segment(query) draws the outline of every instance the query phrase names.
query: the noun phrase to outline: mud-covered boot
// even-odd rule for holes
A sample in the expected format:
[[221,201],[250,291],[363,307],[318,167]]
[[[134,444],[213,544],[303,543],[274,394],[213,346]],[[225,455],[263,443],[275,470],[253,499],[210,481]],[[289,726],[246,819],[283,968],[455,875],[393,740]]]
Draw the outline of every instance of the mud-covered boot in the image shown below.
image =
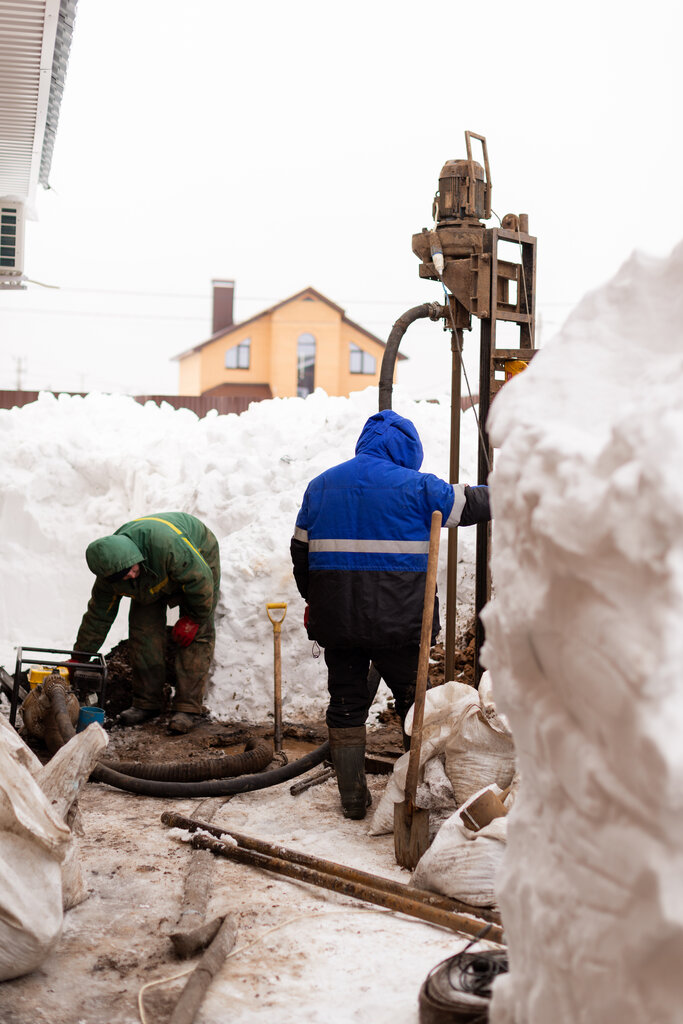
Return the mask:
[[366,730],[365,726],[348,728],[328,728],[331,758],[336,774],[338,787],[345,816],[352,819],[364,819],[367,807],[371,805],[371,797],[366,781],[364,766],[365,756]]

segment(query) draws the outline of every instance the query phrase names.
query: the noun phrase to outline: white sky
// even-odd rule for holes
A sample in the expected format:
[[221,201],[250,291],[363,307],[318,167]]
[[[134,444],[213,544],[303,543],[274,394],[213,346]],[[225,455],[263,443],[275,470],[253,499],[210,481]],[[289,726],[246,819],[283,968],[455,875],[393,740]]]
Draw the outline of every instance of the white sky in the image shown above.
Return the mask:
[[[211,324],[211,277],[235,278],[238,321],[310,284],[346,309],[348,315],[385,340],[396,317],[411,305],[442,298],[438,285],[420,280],[410,237],[428,222],[442,163],[463,156],[465,128],[487,136],[496,213],[528,212],[531,232],[539,238],[537,306],[541,343],[555,332],[580,296],[608,279],[635,248],[665,256],[683,236],[680,39],[683,15],[675,0],[656,0],[632,10],[616,0],[579,1],[564,8],[546,2],[467,4],[348,1],[343,6],[308,2],[246,4],[215,0],[80,0],[51,175],[52,191],[38,195],[38,222],[27,226],[27,276],[62,288],[0,295],[0,388],[39,387],[169,393],[177,391],[177,366],[170,357],[209,336]],[[429,392],[448,370],[450,344],[438,325],[425,321],[411,327],[400,350],[412,358],[401,366],[399,381],[413,393]],[[465,340],[472,366],[477,343]]]

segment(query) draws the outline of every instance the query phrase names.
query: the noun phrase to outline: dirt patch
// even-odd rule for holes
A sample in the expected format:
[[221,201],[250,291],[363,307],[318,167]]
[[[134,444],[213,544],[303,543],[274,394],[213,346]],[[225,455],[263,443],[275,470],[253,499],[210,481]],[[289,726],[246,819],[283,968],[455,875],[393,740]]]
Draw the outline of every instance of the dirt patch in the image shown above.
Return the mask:
[[[207,716],[188,735],[170,735],[166,732],[173,683],[175,678],[173,663],[175,652],[173,642],[167,642],[167,667],[166,708],[160,717],[135,728],[122,728],[115,723],[115,717],[132,703],[132,676],[128,651],[128,642],[123,640],[107,655],[108,675],[106,709],[110,734],[108,756],[123,760],[160,761],[197,760],[234,752],[252,738],[272,737],[272,722],[224,722]],[[403,752],[402,732],[399,718],[389,700],[387,709],[379,714],[380,729],[368,729],[367,752],[377,756],[395,757]],[[283,721],[283,738],[289,751],[301,756],[324,742],[328,737],[323,715],[319,720],[302,723]],[[455,677],[471,684],[474,679],[474,621],[472,621],[457,640],[455,655]],[[444,683],[444,645],[437,643],[430,653],[428,688]]]

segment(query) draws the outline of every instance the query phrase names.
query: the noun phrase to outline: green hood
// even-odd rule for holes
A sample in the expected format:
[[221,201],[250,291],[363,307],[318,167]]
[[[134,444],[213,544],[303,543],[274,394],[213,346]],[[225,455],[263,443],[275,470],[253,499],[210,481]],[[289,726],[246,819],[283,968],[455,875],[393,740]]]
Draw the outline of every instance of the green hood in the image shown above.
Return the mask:
[[89,568],[96,576],[105,578],[124,569],[128,568],[143,561],[143,555],[135,543],[128,537],[124,535],[112,535],[92,541],[86,549],[86,560]]

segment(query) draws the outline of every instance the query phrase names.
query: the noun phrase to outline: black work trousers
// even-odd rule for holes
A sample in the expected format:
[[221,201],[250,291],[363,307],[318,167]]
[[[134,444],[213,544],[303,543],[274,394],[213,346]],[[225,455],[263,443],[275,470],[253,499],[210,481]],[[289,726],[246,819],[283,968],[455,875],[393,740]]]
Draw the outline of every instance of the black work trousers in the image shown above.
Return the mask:
[[369,666],[372,661],[394,696],[396,710],[402,723],[414,701],[419,651],[419,643],[391,648],[325,648],[324,654],[328,670],[328,687],[330,699],[326,715],[327,725],[333,728],[350,728],[364,725],[374,695],[369,688],[368,681]]

